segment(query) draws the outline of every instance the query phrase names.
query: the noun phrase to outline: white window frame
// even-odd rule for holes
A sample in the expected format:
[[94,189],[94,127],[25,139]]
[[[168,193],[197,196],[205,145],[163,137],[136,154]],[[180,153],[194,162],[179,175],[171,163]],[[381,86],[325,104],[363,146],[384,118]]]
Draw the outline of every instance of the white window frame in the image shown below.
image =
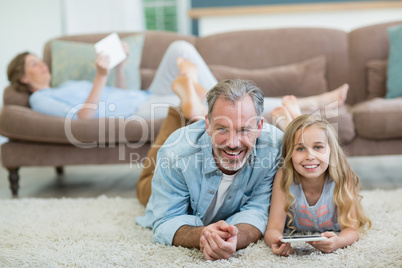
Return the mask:
[[[191,34],[190,24],[191,26],[190,20],[188,16],[188,12],[190,4],[190,0],[179,0],[161,1],[156,0],[152,2],[143,1],[144,11],[145,13],[145,8],[150,7],[159,7],[176,6],[176,14],[177,32],[183,34]],[[164,20],[165,22],[164,13],[160,11],[156,14],[157,18],[156,25],[159,30],[165,30]],[[157,12],[161,9],[156,9]]]

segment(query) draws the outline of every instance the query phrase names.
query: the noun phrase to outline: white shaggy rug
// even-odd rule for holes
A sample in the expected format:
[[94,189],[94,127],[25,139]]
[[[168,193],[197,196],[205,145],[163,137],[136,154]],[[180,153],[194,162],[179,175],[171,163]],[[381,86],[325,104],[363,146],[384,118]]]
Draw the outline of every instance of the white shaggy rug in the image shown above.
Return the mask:
[[272,266],[279,267],[402,267],[402,188],[391,191],[364,191],[363,203],[373,223],[373,228],[356,243],[349,247],[327,254],[323,254],[306,244],[301,244],[296,247],[296,254],[287,258],[274,255],[262,240],[257,243],[235,253],[230,259],[212,262],[204,260],[202,254],[197,250],[156,244],[152,243],[152,232],[135,224],[134,217],[144,214],[144,209],[136,199],[129,199],[101,197],[93,199],[21,199],[0,201],[0,267],[165,267],[268,267]]

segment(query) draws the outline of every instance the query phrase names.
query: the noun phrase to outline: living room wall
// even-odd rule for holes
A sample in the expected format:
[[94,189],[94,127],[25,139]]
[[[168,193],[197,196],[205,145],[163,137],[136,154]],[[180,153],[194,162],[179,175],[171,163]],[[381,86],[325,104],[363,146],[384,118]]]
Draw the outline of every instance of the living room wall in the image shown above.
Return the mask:
[[44,41],[61,34],[60,5],[60,1],[50,0],[30,1],[32,0],[14,0],[12,1],[0,1],[0,32],[2,35],[2,41],[0,53],[0,97],[1,95],[0,107],[2,106],[3,100],[3,90],[8,84],[6,72],[9,61],[18,53],[28,50],[42,57]]
[[0,0],[0,33],[2,33],[2,41],[0,53],[0,97],[1,95],[0,108],[3,103],[3,92],[8,83],[6,72],[8,63],[17,54],[27,50],[41,57],[43,52],[44,44],[51,39],[63,35],[79,34],[83,33],[117,31],[140,31],[144,29],[144,21],[142,5],[142,0],[87,0],[83,1],[69,0],[41,0],[37,1],[27,0]]

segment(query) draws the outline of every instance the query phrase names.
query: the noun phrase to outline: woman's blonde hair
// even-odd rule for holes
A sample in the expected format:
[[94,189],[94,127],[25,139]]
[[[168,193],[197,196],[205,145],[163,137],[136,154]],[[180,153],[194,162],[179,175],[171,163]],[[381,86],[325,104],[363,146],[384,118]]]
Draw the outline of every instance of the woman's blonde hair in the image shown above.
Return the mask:
[[25,92],[31,94],[32,92],[28,84],[23,83],[22,84],[21,79],[25,74],[25,62],[26,56],[32,54],[28,52],[24,52],[19,54],[9,63],[7,70],[8,79],[13,87],[19,92]]
[[[300,130],[303,132],[305,128],[312,126],[317,127],[325,131],[330,149],[330,154],[329,165],[326,173],[332,178],[335,183],[334,194],[334,202],[339,210],[338,221],[342,228],[351,227],[357,230],[363,229],[368,223],[368,229],[371,229],[371,222],[369,218],[365,216],[361,202],[362,196],[358,194],[361,188],[358,176],[351,168],[341,147],[338,141],[338,137],[334,128],[330,125],[328,121],[317,116],[305,114],[298,117],[289,124],[284,134],[282,144],[282,164],[283,174],[281,184],[281,188],[287,196],[286,200],[285,211],[290,218],[287,227],[295,231],[295,227],[290,225],[293,220],[293,216],[290,212],[292,206],[295,202],[295,196],[290,193],[290,187],[293,181],[297,184],[301,182],[298,174],[295,170],[292,163],[292,158],[295,142],[296,133]],[[356,219],[352,219],[352,214],[353,204],[355,208]]]

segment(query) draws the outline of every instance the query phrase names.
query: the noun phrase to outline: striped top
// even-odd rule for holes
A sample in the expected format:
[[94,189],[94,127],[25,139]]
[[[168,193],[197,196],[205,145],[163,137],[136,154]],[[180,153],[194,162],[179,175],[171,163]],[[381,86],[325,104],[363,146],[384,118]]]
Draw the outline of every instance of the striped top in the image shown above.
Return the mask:
[[[313,232],[340,231],[340,228],[337,217],[337,208],[334,202],[333,197],[335,183],[328,175],[324,184],[323,191],[319,199],[315,205],[310,206],[307,201],[301,184],[296,185],[293,181],[289,191],[296,197],[296,201],[292,206],[290,210],[293,216],[293,220],[290,226],[295,226],[297,232],[306,232],[308,231]],[[290,218],[287,217],[287,224]]]

